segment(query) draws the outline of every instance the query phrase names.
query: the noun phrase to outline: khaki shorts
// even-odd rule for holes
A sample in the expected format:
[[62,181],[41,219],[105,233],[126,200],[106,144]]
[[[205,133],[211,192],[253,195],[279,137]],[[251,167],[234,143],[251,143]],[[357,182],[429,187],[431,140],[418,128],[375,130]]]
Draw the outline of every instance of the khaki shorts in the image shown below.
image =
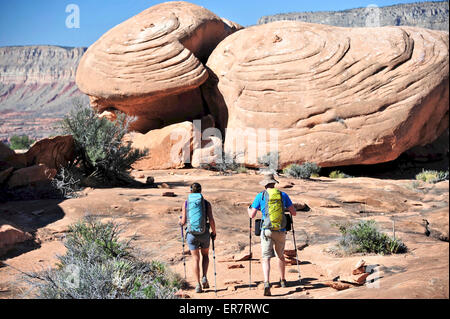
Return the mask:
[[[284,253],[286,238],[286,232],[272,231],[268,229],[261,230],[261,236],[262,258],[265,259],[271,258],[276,256],[280,259],[284,257]],[[275,246],[275,254],[274,251],[273,246]]]

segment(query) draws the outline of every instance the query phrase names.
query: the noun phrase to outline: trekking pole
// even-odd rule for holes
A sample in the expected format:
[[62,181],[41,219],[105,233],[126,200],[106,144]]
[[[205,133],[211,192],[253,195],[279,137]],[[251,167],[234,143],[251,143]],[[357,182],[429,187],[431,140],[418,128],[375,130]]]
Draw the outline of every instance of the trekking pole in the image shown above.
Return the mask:
[[292,229],[293,235],[294,247],[296,254],[297,268],[299,279],[299,284],[301,284],[301,278],[299,266],[299,262],[297,249],[295,235],[294,224],[294,220],[292,215],[291,214],[292,222]]
[[[185,254],[185,243],[184,238],[183,225],[180,225],[181,229],[182,243],[182,254],[183,258],[184,272],[184,278],[186,281],[186,271]],[[180,215],[180,219],[182,218]]]
[[217,293],[216,276],[216,271],[215,254],[215,250],[214,241],[216,241],[212,238],[211,237],[212,241],[213,258],[214,272],[214,282],[215,290],[215,294],[217,297]]
[[252,235],[252,218],[250,218],[249,221],[249,255],[250,256],[249,261],[249,291],[251,288],[251,264],[252,254],[251,247],[252,241],[251,243]]

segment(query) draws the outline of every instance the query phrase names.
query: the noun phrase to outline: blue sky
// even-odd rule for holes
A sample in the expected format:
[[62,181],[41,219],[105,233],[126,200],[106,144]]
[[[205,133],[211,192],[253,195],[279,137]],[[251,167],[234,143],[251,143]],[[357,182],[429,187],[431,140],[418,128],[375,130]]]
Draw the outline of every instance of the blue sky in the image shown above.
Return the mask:
[[[89,46],[108,30],[149,7],[165,1],[141,0],[0,0],[0,46],[19,45],[40,45],[44,44],[66,46]],[[191,2],[202,6],[212,11],[216,14],[245,26],[256,24],[259,18],[264,15],[302,11],[344,10],[359,7],[365,7],[372,4],[383,6],[401,3],[409,3],[418,1],[398,0],[347,0],[341,1],[321,0],[193,0]],[[80,10],[80,28],[66,28],[66,20],[70,13],[66,13],[66,7],[70,4],[76,4]]]

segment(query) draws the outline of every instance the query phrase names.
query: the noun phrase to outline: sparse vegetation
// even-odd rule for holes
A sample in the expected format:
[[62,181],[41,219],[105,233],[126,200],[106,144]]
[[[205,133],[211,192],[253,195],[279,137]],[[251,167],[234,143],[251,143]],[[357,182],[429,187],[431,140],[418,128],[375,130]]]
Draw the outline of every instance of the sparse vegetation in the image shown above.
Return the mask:
[[422,172],[416,175],[416,180],[425,181],[423,182],[432,183],[436,183],[444,180],[448,180],[449,178],[449,171],[445,171],[426,170],[422,170]]
[[276,171],[278,168],[279,157],[279,153],[277,152],[270,152],[258,158],[258,164],[262,165],[266,168]]
[[85,219],[71,226],[65,242],[66,254],[58,257],[57,268],[27,275],[27,280],[34,288],[38,298],[49,299],[166,299],[175,298],[174,294],[181,286],[181,279],[176,275],[170,272],[163,263],[156,261],[146,262],[137,257],[129,241],[122,241],[118,238],[121,231],[119,226],[112,222],[102,223],[92,217],[86,217]]
[[238,160],[240,154],[224,152],[222,156],[222,161],[213,164],[207,163],[201,164],[201,168],[203,169],[220,172],[222,174],[229,174],[232,172],[243,173],[248,171],[243,164]]
[[121,113],[117,114],[117,118],[114,122],[104,118],[99,118],[96,113],[92,108],[78,104],[62,121],[61,126],[63,133],[72,135],[75,141],[76,153],[75,161],[69,167],[69,174],[79,170],[80,175],[85,177],[80,183],[97,183],[103,185],[121,185],[130,183],[132,179],[129,175],[128,171],[134,162],[148,153],[131,148],[131,141],[125,142],[122,139],[127,132],[130,123],[135,120]]
[[13,150],[26,150],[30,148],[30,147],[35,141],[31,139],[26,135],[15,135],[10,138],[10,148]]
[[332,171],[329,175],[329,178],[335,179],[342,178],[351,178],[352,176],[346,174],[338,170],[334,170],[336,171]]
[[73,169],[71,170],[67,168],[62,167],[58,172],[56,176],[51,181],[52,186],[58,191],[60,192],[63,198],[74,198],[79,197],[78,192],[82,188],[80,184],[82,176],[76,176],[78,171]]
[[300,165],[296,164],[292,164],[285,168],[283,171],[284,174],[290,177],[305,179],[308,179],[314,175],[316,176],[320,173],[320,168],[317,164],[309,162],[305,162],[304,164]]
[[338,225],[340,231],[342,235],[337,247],[346,254],[363,253],[392,254],[407,252],[407,246],[399,239],[389,237],[388,235],[380,232],[377,228],[376,222],[372,220],[364,220],[352,225]]

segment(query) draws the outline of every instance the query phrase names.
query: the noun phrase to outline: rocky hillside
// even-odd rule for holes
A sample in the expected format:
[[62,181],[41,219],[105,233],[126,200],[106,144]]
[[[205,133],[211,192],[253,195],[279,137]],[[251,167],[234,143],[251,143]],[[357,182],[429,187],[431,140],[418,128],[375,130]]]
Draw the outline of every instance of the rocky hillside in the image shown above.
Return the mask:
[[18,46],[16,47],[0,47],[0,112],[2,116],[0,137],[5,138],[11,131],[19,133],[27,133],[22,129],[28,127],[23,121],[27,119],[27,113],[33,121],[40,118],[61,117],[72,105],[71,99],[88,99],[78,89],[75,83],[75,73],[80,59],[87,48],[69,48],[53,46]]
[[449,1],[441,1],[439,2],[420,2],[408,4],[404,4],[382,7],[379,8],[379,16],[376,9],[366,8],[358,8],[341,11],[303,12],[299,12],[264,16],[259,19],[258,24],[263,24],[275,21],[284,20],[290,20],[331,25],[345,27],[363,27],[371,24],[374,18],[379,17],[378,21],[380,26],[411,26],[422,27],[437,30],[449,30]]

